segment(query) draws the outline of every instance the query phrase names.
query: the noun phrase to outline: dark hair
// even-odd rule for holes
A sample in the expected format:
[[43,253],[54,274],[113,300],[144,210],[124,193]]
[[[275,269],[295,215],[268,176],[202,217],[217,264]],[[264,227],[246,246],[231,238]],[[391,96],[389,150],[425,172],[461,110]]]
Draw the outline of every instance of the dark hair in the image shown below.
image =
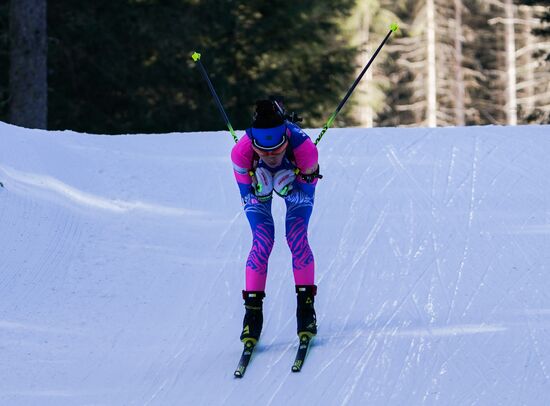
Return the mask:
[[271,100],[257,100],[256,103],[256,107],[255,112],[253,117],[252,128],[270,128],[277,127],[284,124],[284,120],[274,104]]

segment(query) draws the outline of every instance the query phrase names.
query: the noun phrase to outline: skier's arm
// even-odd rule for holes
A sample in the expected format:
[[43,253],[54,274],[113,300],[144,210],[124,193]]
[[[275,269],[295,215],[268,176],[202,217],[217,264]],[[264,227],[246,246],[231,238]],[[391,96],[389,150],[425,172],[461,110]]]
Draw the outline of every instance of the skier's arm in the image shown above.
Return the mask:
[[241,197],[244,197],[250,193],[252,188],[252,179],[249,174],[250,168],[253,158],[253,153],[252,144],[250,138],[245,135],[235,145],[232,149],[231,154],[231,158],[235,177],[240,191]]

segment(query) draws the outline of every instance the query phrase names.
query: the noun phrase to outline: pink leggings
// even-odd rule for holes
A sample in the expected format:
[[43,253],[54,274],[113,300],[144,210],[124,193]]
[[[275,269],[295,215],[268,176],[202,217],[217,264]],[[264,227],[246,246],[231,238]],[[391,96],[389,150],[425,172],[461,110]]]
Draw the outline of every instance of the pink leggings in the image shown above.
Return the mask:
[[[300,190],[296,190],[284,199],[287,207],[286,220],[286,239],[292,254],[292,260],[295,285],[314,285],[314,258],[308,242],[308,223],[312,212],[314,199],[313,195]],[[268,260],[274,244],[274,225],[271,210],[271,200],[263,203],[251,196],[245,205],[245,212],[251,226],[253,241],[246,265],[246,291],[265,291],[268,265]]]

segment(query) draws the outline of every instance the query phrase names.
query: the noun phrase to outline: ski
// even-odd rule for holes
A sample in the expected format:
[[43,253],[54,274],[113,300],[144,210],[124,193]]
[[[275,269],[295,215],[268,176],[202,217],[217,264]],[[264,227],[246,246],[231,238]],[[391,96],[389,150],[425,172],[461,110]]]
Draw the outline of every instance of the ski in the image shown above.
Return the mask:
[[300,372],[303,366],[311,342],[313,338],[313,336],[309,334],[301,334],[299,340],[299,344],[296,356],[294,363],[292,367],[292,372]]
[[244,344],[244,346],[240,360],[238,365],[234,373],[235,378],[242,378],[244,375],[251,358],[256,345],[252,340],[247,340]]

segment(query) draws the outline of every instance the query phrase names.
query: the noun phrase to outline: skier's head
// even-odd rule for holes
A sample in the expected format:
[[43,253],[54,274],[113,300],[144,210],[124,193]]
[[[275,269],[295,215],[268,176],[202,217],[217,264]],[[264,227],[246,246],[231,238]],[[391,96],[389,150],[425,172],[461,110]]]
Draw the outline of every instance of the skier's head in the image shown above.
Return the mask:
[[285,122],[281,114],[275,105],[272,100],[257,100],[251,130],[252,140],[254,148],[259,152],[263,152],[273,154],[282,152],[288,144],[287,130]]

